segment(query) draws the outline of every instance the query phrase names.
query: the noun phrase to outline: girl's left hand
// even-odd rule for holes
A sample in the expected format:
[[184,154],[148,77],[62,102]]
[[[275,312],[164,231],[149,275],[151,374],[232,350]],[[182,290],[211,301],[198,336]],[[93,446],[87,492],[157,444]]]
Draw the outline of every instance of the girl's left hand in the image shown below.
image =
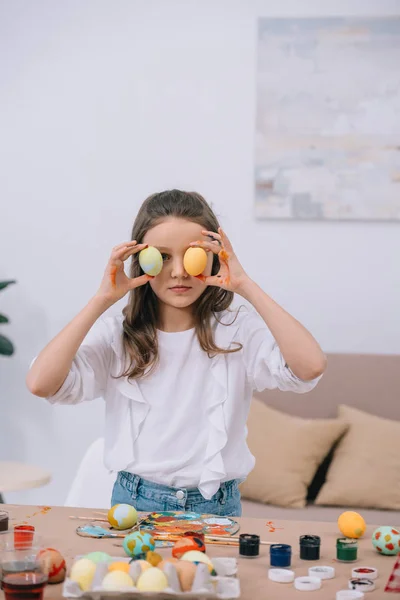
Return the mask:
[[220,271],[215,275],[208,276],[200,275],[196,277],[207,285],[216,286],[232,292],[239,292],[241,287],[249,278],[245,272],[234,252],[231,244],[225,233],[219,228],[217,233],[211,231],[203,230],[202,234],[213,238],[213,241],[208,242],[199,240],[190,244],[190,246],[201,247],[206,250],[218,255],[220,263]]

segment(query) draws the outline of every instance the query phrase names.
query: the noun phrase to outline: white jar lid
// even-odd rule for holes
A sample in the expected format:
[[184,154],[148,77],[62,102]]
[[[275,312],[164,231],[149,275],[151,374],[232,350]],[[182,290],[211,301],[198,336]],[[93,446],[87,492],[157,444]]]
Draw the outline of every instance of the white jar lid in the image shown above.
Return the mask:
[[316,577],[310,577],[304,576],[306,577],[299,577],[295,578],[294,583],[295,588],[300,591],[314,591],[320,589],[322,584],[320,578]]
[[359,566],[361,567],[356,567],[352,569],[352,578],[366,578],[372,580],[373,580],[377,579],[378,575],[378,571],[376,568],[368,566]]
[[361,600],[365,598],[365,596],[363,592],[352,590],[347,590],[341,590],[336,593],[336,600]]
[[271,568],[268,572],[268,578],[272,581],[280,583],[290,583],[294,581],[295,575],[294,571],[287,569]]
[[365,592],[370,592],[374,590],[375,588],[375,584],[373,580],[366,578],[352,578],[351,580],[350,578],[348,585],[350,590],[355,590]]
[[310,577],[318,577],[322,580],[331,579],[335,577],[335,570],[333,567],[327,566],[313,566],[315,567],[310,567],[308,573]]

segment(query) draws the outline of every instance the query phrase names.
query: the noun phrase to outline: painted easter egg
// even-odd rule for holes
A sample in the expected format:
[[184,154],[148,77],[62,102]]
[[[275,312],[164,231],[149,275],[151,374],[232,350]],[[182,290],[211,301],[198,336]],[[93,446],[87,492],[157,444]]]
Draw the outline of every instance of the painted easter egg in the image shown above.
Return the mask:
[[163,261],[162,256],[158,249],[152,246],[150,246],[142,250],[139,254],[139,264],[143,271],[149,275],[154,276],[158,275],[161,271],[163,266]]
[[86,558],[83,558],[76,561],[72,566],[70,575],[70,579],[76,582],[79,586],[82,591],[87,591],[90,589],[92,582],[96,569],[96,564],[92,561]]
[[189,275],[196,276],[200,275],[203,272],[207,265],[207,255],[204,249],[200,247],[191,247],[186,250],[183,261],[184,266],[185,270]]
[[142,573],[139,577],[137,583],[137,589],[144,592],[159,592],[165,590],[168,586],[168,581],[165,573],[156,567],[152,567]]
[[109,522],[112,527],[119,530],[128,529],[134,526],[137,522],[137,513],[136,509],[132,506],[127,504],[115,504],[108,512],[107,518]]
[[184,536],[176,541],[172,550],[172,556],[179,559],[187,552],[195,550],[205,553],[206,550],[204,542],[200,538],[193,536],[194,537]]
[[132,588],[134,585],[133,579],[126,572],[116,570],[112,572],[107,573],[103,579],[102,584],[102,589],[109,591],[122,591],[128,588]]
[[51,548],[44,548],[39,551],[37,555],[37,559],[42,566],[43,570],[48,576],[48,583],[59,583],[64,581],[66,573],[66,561],[58,550]]
[[399,529],[389,526],[381,526],[374,531],[372,535],[372,543],[374,548],[380,553],[386,555],[396,555],[400,553],[400,533]]
[[95,551],[88,554],[83,557],[90,560],[96,564],[100,563],[105,562],[107,563],[111,561],[111,557],[107,553],[99,551]]
[[155,542],[152,536],[148,533],[134,532],[124,537],[123,542],[123,547],[127,555],[133,557],[145,557],[146,553],[150,551],[154,551],[155,546]]
[[366,524],[364,519],[359,513],[351,511],[345,511],[339,516],[338,521],[338,527],[342,534],[346,537],[355,539],[363,536],[365,532],[366,528]]
[[206,554],[197,550],[193,550],[185,553],[180,559],[192,562],[196,564],[203,563],[207,565],[211,575],[216,575],[212,562]]
[[128,562],[118,561],[116,561],[109,564],[108,569],[109,572],[117,571],[121,571],[129,574],[130,566]]

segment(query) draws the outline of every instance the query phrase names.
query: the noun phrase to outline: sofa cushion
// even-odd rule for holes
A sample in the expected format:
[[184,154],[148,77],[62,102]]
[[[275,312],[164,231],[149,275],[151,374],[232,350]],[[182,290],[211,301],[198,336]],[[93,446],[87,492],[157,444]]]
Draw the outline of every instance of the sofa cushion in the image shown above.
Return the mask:
[[345,405],[339,405],[339,418],[345,420],[350,426],[337,447],[328,470],[325,483],[322,487],[315,501],[316,505],[331,505],[400,510],[400,422],[379,417]]
[[347,427],[346,423],[338,419],[305,419],[277,411],[254,399],[250,411],[248,422],[248,445],[256,460],[255,467],[241,487],[243,497],[261,502],[290,507],[305,507],[308,488],[318,467],[336,441],[345,431]]

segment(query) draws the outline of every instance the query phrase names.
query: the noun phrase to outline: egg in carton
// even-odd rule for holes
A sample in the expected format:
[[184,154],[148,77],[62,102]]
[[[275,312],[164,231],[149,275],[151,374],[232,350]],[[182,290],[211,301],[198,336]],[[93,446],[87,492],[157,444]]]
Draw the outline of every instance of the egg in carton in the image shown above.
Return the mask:
[[[111,562],[99,562],[95,567],[93,577],[85,582],[84,589],[69,577],[65,580],[63,588],[63,596],[67,598],[84,598],[90,600],[113,599],[122,596],[150,600],[170,600],[174,597],[201,600],[212,600],[219,599],[228,600],[240,597],[240,588],[239,581],[236,577],[237,571],[237,561],[233,558],[213,558],[213,564],[218,576],[211,576],[208,564],[200,563],[196,565],[195,573],[190,591],[182,591],[180,575],[174,563],[165,561],[161,569],[154,567],[143,560],[132,561],[128,558],[111,558]],[[128,565],[123,572],[110,572],[110,565],[113,561]],[[153,583],[157,588],[157,577],[159,581],[165,578],[158,591],[154,591]],[[77,557],[77,561],[81,561],[83,557]]]

